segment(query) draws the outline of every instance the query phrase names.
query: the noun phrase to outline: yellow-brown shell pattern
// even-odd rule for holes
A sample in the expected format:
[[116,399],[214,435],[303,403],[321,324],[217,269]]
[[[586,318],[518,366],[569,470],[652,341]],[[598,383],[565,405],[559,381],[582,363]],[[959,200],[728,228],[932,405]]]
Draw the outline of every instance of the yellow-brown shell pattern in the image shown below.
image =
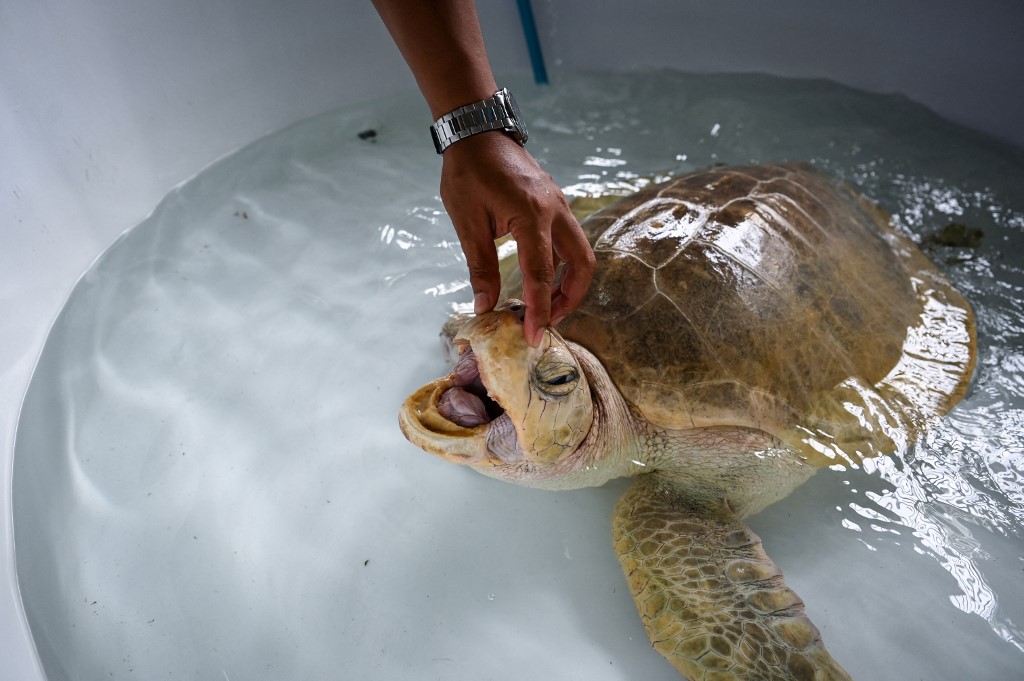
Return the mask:
[[818,465],[852,462],[901,448],[931,418],[947,411],[965,392],[975,358],[974,319],[969,305],[910,239],[891,228],[887,214],[844,183],[832,180],[805,163],[712,169],[647,187],[590,217],[583,224],[598,261],[596,276],[581,307],[557,327],[564,336],[585,346],[602,361],[624,396],[652,423],[670,428],[735,425],[762,429],[785,441]]

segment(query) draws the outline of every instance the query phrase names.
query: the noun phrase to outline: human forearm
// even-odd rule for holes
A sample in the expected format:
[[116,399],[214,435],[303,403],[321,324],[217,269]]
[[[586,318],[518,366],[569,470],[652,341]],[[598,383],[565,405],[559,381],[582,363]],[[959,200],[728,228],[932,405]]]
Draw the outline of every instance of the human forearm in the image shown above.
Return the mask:
[[435,119],[463,105],[488,98],[498,89],[491,71],[479,26],[474,0],[373,0],[374,5],[410,68],[431,111],[431,116]]
[[[466,256],[476,313],[488,312],[497,304],[501,283],[494,239],[510,233],[517,243],[526,309],[523,331],[527,340],[536,347],[541,341],[544,327],[557,322],[580,304],[593,273],[596,260],[583,232],[572,215],[561,190],[518,141],[500,129],[459,139],[444,152],[440,193]],[[462,106],[490,98],[497,90],[481,35],[474,0],[372,0],[413,73],[435,120]],[[554,273],[560,261],[565,264],[560,282],[554,285]]]

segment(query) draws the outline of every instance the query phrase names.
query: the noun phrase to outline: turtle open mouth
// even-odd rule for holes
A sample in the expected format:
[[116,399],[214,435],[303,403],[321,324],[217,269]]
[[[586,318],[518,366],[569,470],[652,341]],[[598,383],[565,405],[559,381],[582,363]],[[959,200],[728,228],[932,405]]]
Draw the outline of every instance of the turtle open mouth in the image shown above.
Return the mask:
[[470,345],[464,342],[458,343],[460,354],[451,374],[452,386],[441,393],[436,406],[438,413],[446,419],[462,427],[470,428],[494,421],[504,413],[504,408],[489,396],[481,378],[475,354]]
[[[419,388],[406,399],[399,412],[399,424],[408,440],[428,452],[453,462],[483,467],[520,460],[524,455],[519,446],[516,426],[505,406],[514,408],[514,391],[508,388],[510,367],[517,366],[505,351],[502,339],[497,345],[501,360],[493,368],[486,359],[495,349],[494,338],[506,336],[514,343],[522,343],[521,322],[515,313],[501,311],[474,318],[465,324],[451,342],[459,356],[451,372]],[[481,341],[477,349],[472,346],[470,338]],[[506,399],[513,401],[504,406],[499,402]],[[479,359],[475,349],[481,350]]]

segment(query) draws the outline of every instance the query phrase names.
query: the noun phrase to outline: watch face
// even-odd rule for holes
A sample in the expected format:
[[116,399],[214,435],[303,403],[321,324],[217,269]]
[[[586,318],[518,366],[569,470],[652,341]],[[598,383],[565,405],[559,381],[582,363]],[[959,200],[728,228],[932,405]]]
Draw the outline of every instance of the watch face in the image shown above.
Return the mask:
[[506,106],[506,111],[514,121],[519,138],[519,143],[525,145],[528,139],[528,132],[524,122],[517,102],[514,96],[506,89],[502,91]]

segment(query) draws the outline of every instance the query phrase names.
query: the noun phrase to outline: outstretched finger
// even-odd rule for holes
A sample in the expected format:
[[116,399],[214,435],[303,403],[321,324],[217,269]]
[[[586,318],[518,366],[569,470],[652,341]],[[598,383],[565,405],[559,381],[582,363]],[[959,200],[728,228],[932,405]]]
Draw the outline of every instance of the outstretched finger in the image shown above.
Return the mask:
[[552,295],[551,320],[552,325],[556,324],[577,308],[585,296],[593,276],[596,264],[594,253],[582,229],[574,219],[564,219],[553,231],[553,245],[558,256],[565,264],[562,270],[558,288]]
[[544,232],[529,230],[517,240],[520,270],[523,276],[523,290],[526,307],[526,316],[524,322],[524,335],[528,343],[535,347],[539,345],[543,335],[543,330],[550,322],[551,290],[554,274],[552,259],[552,249],[549,235]]

